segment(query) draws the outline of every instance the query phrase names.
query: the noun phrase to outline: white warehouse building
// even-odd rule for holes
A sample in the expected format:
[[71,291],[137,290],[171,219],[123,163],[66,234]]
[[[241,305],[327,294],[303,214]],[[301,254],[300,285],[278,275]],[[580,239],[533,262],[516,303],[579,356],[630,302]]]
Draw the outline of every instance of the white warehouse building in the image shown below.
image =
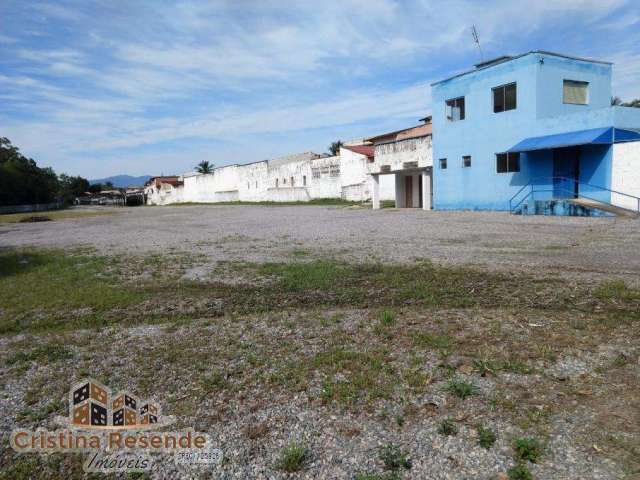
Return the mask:
[[[174,203],[212,203],[242,201],[247,202],[304,202],[316,199],[337,198],[349,201],[374,201],[374,208],[379,207],[381,201],[393,200],[398,207],[430,208],[430,198],[424,200],[425,191],[430,196],[432,155],[431,150],[431,125],[426,124],[379,136],[363,141],[347,143],[341,147],[338,156],[327,156],[308,152],[241,165],[234,164],[217,168],[207,174],[191,172],[178,177],[154,177],[145,185],[146,203],[153,205],[166,205]],[[163,178],[171,178],[171,186],[164,186]]]

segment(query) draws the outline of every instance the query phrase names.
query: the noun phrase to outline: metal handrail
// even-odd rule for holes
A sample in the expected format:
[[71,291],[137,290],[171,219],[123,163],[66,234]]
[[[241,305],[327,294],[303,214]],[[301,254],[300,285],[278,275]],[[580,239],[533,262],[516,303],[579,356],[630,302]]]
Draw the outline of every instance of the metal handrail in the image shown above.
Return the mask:
[[[585,186],[598,189],[630,198],[635,199],[637,203],[637,212],[640,213],[640,197],[611,189],[587,183],[580,182],[574,178],[560,177],[537,177],[532,179],[526,184],[514,195],[509,199],[509,207],[511,214],[528,198],[536,192],[543,192],[564,191],[573,194],[573,192],[562,188],[558,189],[559,188],[540,190],[536,190],[535,187],[534,182],[541,180],[563,180],[576,183],[580,186]],[[580,193],[580,197],[586,198],[590,200],[596,201],[619,208],[625,208],[601,200],[592,198]],[[531,190],[519,201],[513,206],[513,202],[528,186]]]

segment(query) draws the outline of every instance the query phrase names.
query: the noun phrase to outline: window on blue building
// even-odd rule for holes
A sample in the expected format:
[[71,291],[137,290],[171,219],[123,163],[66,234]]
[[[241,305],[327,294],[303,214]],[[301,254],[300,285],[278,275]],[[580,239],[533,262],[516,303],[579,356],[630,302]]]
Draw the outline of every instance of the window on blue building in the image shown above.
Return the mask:
[[494,113],[496,113],[516,109],[516,104],[517,90],[516,83],[513,83],[493,88]]
[[447,159],[445,158],[439,159],[440,169],[446,169],[447,167]]
[[497,173],[511,173],[520,171],[520,153],[500,153],[496,154],[497,168]]
[[460,98],[451,99],[446,101],[446,113],[448,121],[455,121],[464,120],[465,116],[465,97],[458,97]]
[[463,163],[463,167],[466,168],[471,167],[471,156],[464,156],[462,157]]

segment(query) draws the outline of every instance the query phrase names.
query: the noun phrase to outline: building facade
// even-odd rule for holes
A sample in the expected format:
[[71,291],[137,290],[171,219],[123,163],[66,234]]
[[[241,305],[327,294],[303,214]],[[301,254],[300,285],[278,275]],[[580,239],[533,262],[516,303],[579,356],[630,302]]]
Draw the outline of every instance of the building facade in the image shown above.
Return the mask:
[[[611,87],[612,65],[607,62],[582,59],[543,51],[536,51],[514,57],[503,57],[477,65],[474,70],[432,84],[434,183],[434,209],[477,209],[506,210],[525,207],[534,208],[534,203],[560,199],[586,198],[607,203],[616,202],[626,205],[633,201],[633,195],[640,196],[640,183],[622,172],[637,171],[640,158],[640,109],[611,106]],[[622,189],[618,195],[610,190]]]
[[392,180],[395,204],[396,208],[421,208],[429,211],[432,207],[432,168],[433,164],[432,145],[432,130],[431,117],[425,117],[421,125],[369,138],[368,140],[373,146],[374,153],[371,159],[368,170],[373,182],[373,209],[380,208],[380,203],[383,181],[388,178]]

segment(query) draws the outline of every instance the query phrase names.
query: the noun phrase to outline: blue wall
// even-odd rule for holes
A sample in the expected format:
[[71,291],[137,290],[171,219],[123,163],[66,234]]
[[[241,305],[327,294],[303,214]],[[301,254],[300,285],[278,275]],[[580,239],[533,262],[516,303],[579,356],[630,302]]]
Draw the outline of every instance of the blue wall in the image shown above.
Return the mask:
[[[553,155],[551,151],[521,154],[520,173],[496,173],[496,153],[504,152],[522,140],[529,137],[614,125],[613,109],[609,107],[611,92],[611,66],[539,53],[530,53],[512,60],[437,83],[432,86],[434,169],[434,209],[481,209],[504,210],[509,209],[509,199],[531,180],[553,175]],[[606,187],[610,187],[611,167],[611,152],[609,147],[585,147],[584,157],[581,161],[581,180]],[[563,79],[585,81],[589,82],[589,105],[566,105],[562,103]],[[494,114],[492,87],[517,82],[517,109]],[[465,96],[465,120],[453,122],[446,119],[445,100]],[[462,155],[472,156],[472,167],[462,168]],[[439,164],[440,158],[447,158],[448,169],[442,171]]]

